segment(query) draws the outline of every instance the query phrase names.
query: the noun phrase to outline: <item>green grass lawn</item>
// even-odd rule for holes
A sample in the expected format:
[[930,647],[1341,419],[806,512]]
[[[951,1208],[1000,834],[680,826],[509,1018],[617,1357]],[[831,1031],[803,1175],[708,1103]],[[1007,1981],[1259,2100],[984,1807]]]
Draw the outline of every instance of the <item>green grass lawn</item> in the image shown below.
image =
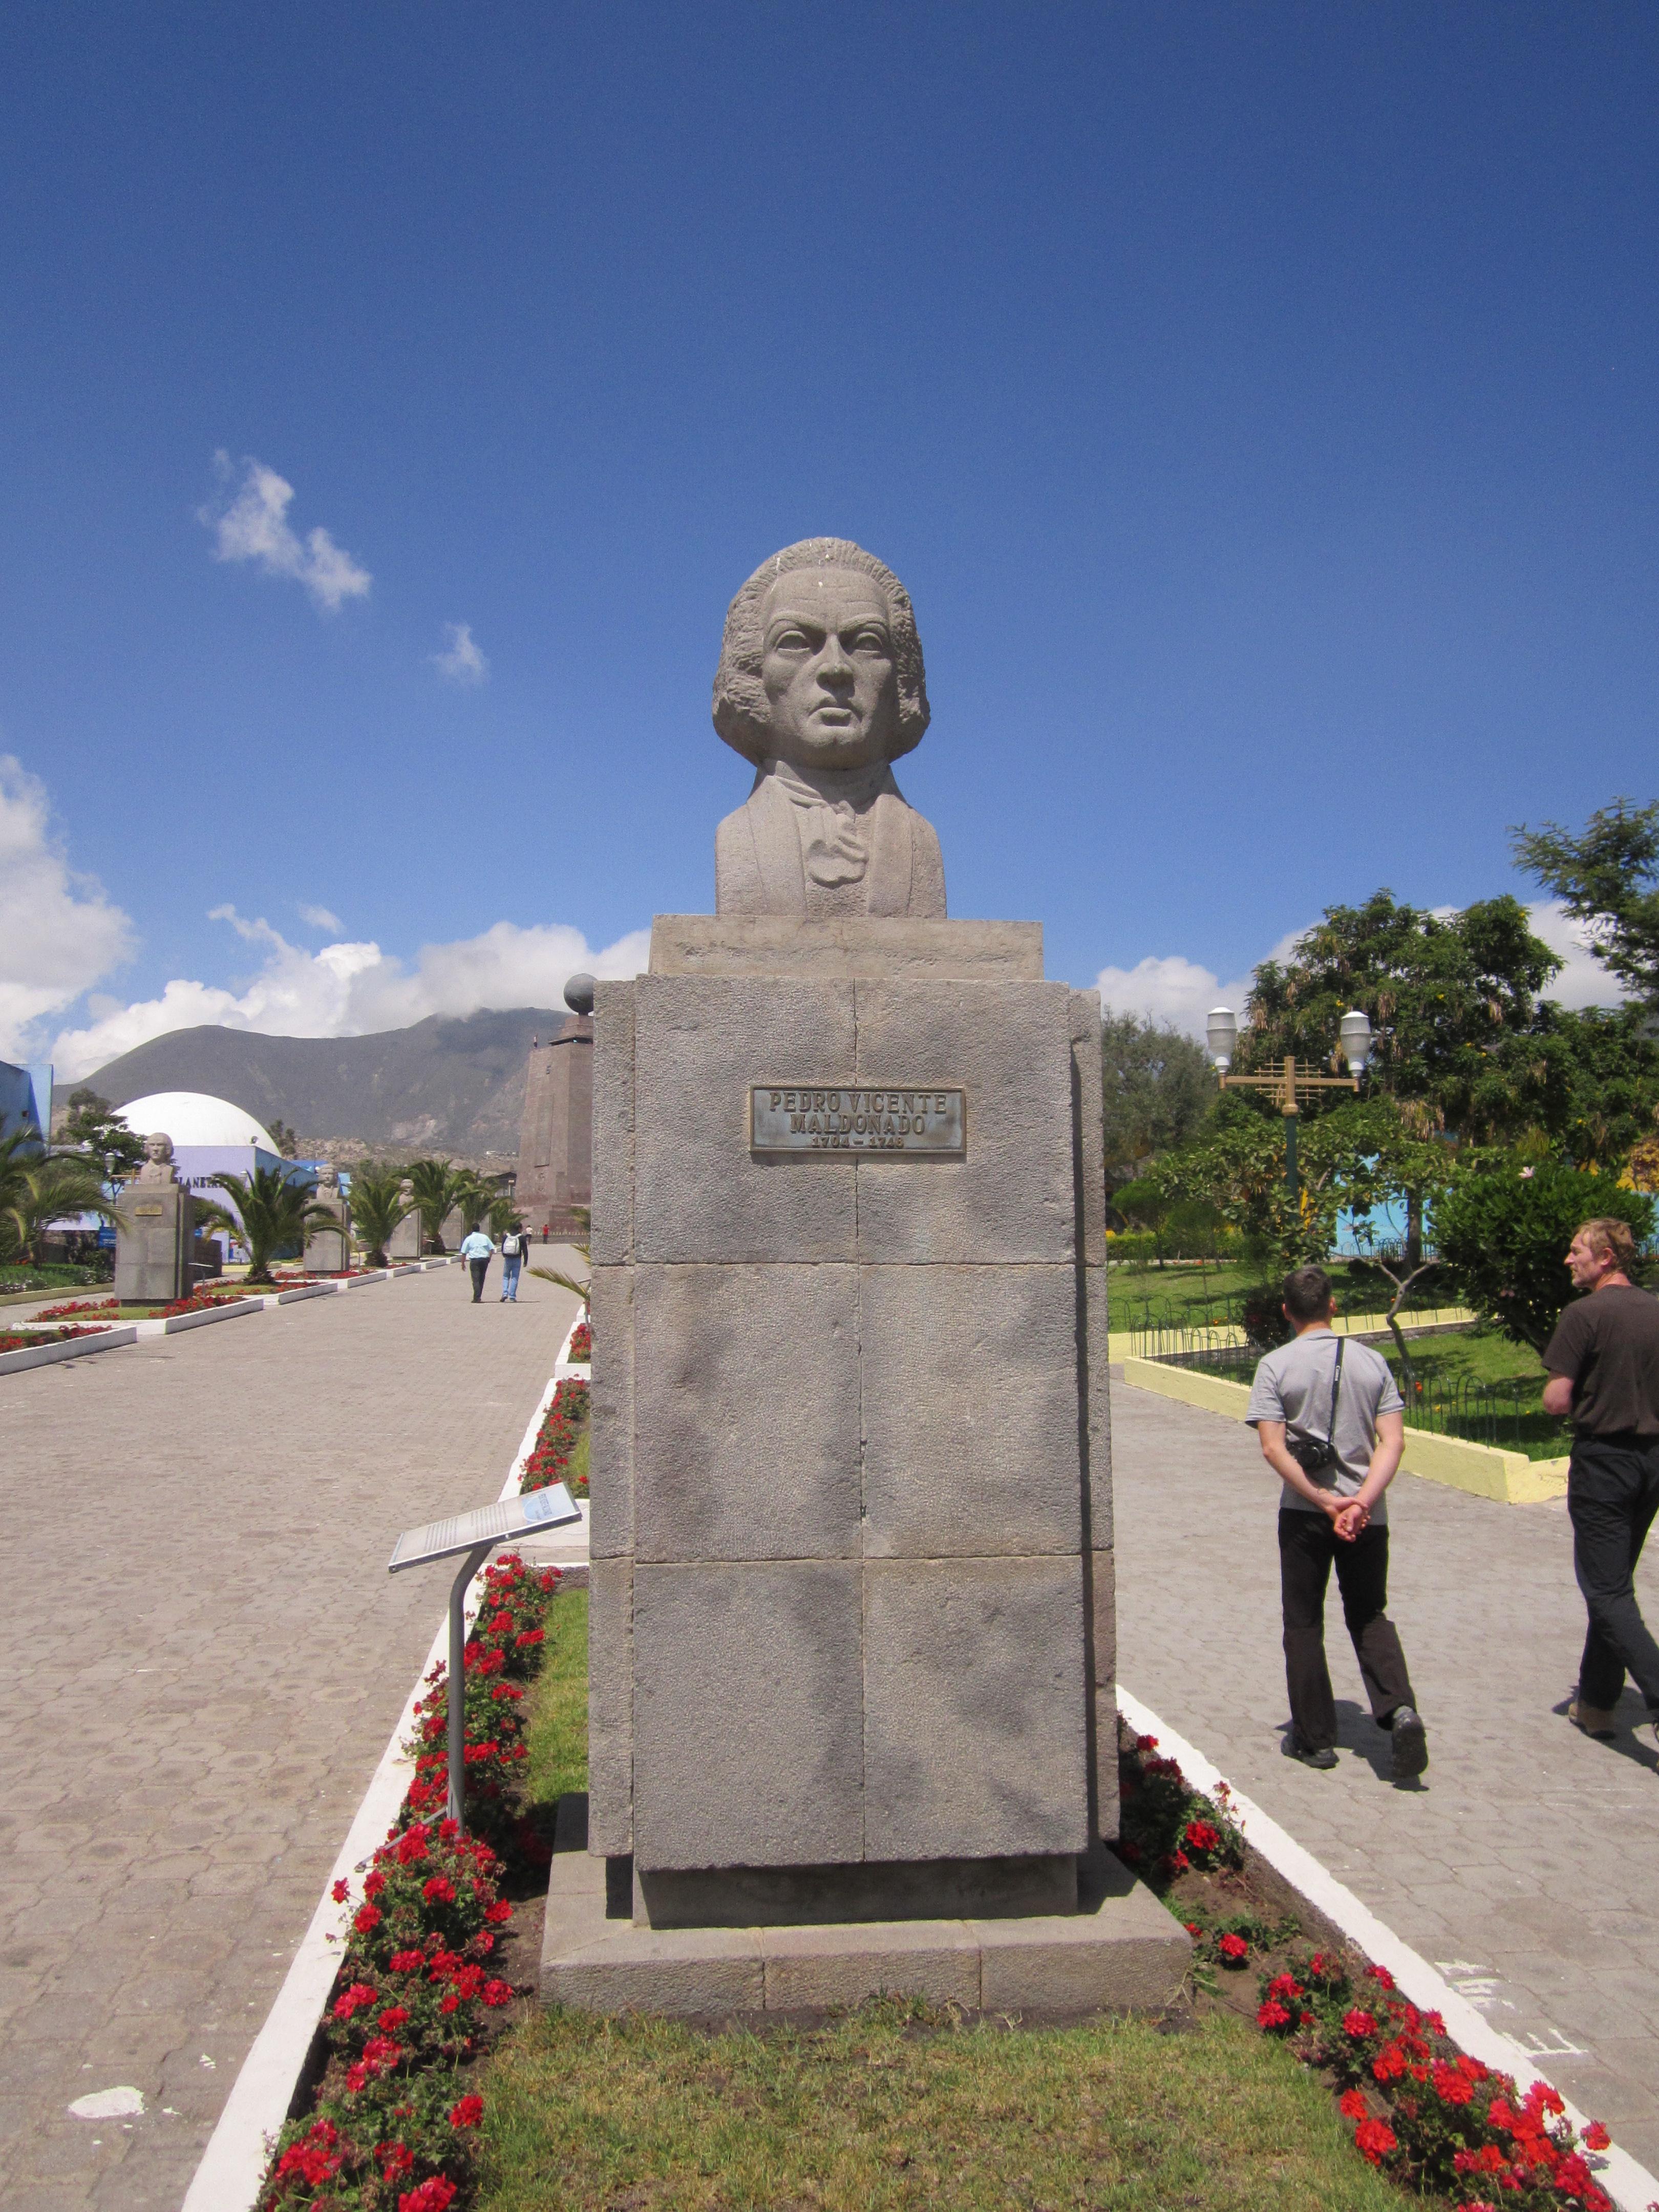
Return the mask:
[[[1261,1271],[1239,1260],[1223,1262],[1171,1262],[1166,1265],[1109,1264],[1109,1297],[1113,1329],[1142,1326],[1144,1310],[1150,1308],[1151,1325],[1170,1327],[1200,1326],[1206,1322],[1207,1308],[1239,1297],[1261,1282]],[[1327,1264],[1341,1312],[1383,1312],[1392,1298],[1392,1288],[1375,1268],[1335,1260]],[[1414,1285],[1413,1297],[1420,1304],[1454,1304],[1451,1290],[1431,1271]]]
[[[606,2021],[569,2010],[534,2011],[507,2032],[480,2071],[486,2106],[480,2203],[489,2212],[717,2212],[748,2208],[814,2208],[814,2212],[886,2212],[886,2208],[1092,2208],[1095,2212],[1401,2212],[1402,2197],[1361,2160],[1325,2087],[1235,2014],[1209,2009],[1184,2033],[1132,2021],[1034,2030],[966,2021],[918,2006],[884,2001],[816,2027],[712,2035],[669,2021]],[[586,1591],[568,1589],[550,1608],[544,1664],[531,1692],[526,1793],[541,1804],[586,1784]]]
[[886,2208],[1112,2208],[1112,2212],[1400,2212],[1401,2197],[1357,2155],[1328,2092],[1282,2050],[1237,2020],[1215,2013],[1183,2034],[1133,2021],[1035,2031],[972,2024],[889,2001],[816,2029],[708,2035],[673,2022],[639,2020],[603,2024],[574,2012],[546,2012],[508,2035],[487,2068],[484,2208],[498,2212],[559,2212],[597,2206],[682,2212],[809,2206],[831,2212],[886,2212]]

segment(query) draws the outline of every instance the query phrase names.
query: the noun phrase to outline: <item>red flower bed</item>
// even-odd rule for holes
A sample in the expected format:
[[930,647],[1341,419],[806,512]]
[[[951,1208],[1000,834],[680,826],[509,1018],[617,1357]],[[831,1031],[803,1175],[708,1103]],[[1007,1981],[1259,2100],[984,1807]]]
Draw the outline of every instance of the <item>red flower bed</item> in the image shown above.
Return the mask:
[[571,1335],[567,1358],[572,1363],[592,1362],[592,1337],[591,1324],[587,1322],[578,1322]]
[[[1592,2124],[1579,2141],[1565,2121],[1560,2098],[1536,2081],[1522,2098],[1512,2078],[1492,2072],[1452,2044],[1439,2014],[1420,2012],[1399,1993],[1389,1972],[1360,1958],[1306,1951],[1296,1920],[1273,1920],[1248,1905],[1249,1874],[1245,1838],[1229,1816],[1224,1783],[1214,1801],[1191,1789],[1176,1761],[1159,1753],[1154,1736],[1121,1736],[1121,1838],[1115,1850],[1161,1895],[1179,1883],[1177,1910],[1193,1939],[1200,1986],[1227,2001],[1214,1969],[1239,1972],[1253,1958],[1273,1952],[1279,1963],[1261,1967],[1255,2016],[1258,2027],[1334,2080],[1359,2153],[1411,2191],[1449,2200],[1465,2212],[1613,2212],[1584,2156],[1607,2147],[1607,2130]],[[1239,1909],[1216,1911],[1215,1894]]]
[[112,1296],[101,1299],[71,1302],[41,1310],[33,1317],[39,1321],[53,1321],[68,1317],[114,1313],[118,1310],[118,1301]]
[[[568,1377],[559,1382],[521,1476],[521,1490],[526,1493],[566,1479],[567,1470],[589,1412],[590,1393],[588,1383]],[[588,1486],[586,1478],[580,1478],[572,1485],[573,1495],[587,1495]]]
[[0,1354],[43,1344],[56,1343],[106,1333],[100,1326],[68,1325],[48,1329],[33,1329],[26,1333],[10,1332],[0,1335]]
[[1355,1982],[1344,1961],[1318,1952],[1263,1984],[1258,2023],[1309,2063],[1325,2068],[1346,2085],[1339,2105],[1356,2124],[1355,2145],[1369,2160],[1419,2193],[1441,2193],[1459,2199],[1461,2212],[1478,2212],[1495,2197],[1514,2212],[1612,2212],[1612,2203],[1582,2154],[1602,2149],[1611,2138],[1598,2123],[1587,2129],[1582,2142],[1565,2119],[1561,2098],[1538,2081],[1522,2097],[1513,2079],[1456,2050],[1438,2012],[1422,2012],[1399,1993],[1389,1970],[1370,1964]]
[[[474,1632],[465,1647],[467,1809],[475,1833],[442,1817],[446,1790],[447,1689],[444,1668],[434,1668],[416,1709],[416,1782],[362,1883],[322,2031],[328,2057],[311,2112],[284,2127],[258,2200],[258,2212],[356,2206],[367,2212],[456,2212],[474,2193],[473,2148],[485,2106],[462,2074],[517,1992],[495,1968],[494,1954],[513,1908],[497,1892],[504,1847],[544,1857],[517,1826],[513,1781],[524,1757],[523,1686],[539,1665],[546,1607],[560,1580],[556,1570],[535,1574],[509,1553],[488,1568]],[[332,1894],[342,1905],[353,1902],[352,1885],[338,1881]]]

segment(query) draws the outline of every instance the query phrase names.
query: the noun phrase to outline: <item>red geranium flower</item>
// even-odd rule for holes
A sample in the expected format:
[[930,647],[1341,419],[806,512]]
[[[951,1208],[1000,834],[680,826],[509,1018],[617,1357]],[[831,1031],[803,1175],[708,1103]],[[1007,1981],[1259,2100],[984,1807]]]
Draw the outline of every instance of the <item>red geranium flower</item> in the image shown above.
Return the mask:
[[1345,2116],[1358,2121],[1365,2118],[1370,2109],[1363,2093],[1356,2088],[1351,2088],[1344,2094],[1339,2101],[1339,2109]]
[[481,2094],[471,2094],[463,2097],[453,2109],[449,2116],[449,2124],[453,2129],[463,2130],[477,2127],[482,2120],[484,2106]]
[[352,1926],[356,1932],[365,1934],[372,1932],[380,1923],[383,1916],[378,1908],[373,1905],[365,1903],[353,1918]]
[[1356,2145],[1370,2162],[1379,2166],[1382,2159],[1398,2148],[1397,2137],[1385,2123],[1373,2118],[1361,2121],[1356,2131]]
[[1376,2032],[1376,2021],[1371,2014],[1358,2008],[1352,2008],[1344,2016],[1342,2023],[1344,2030],[1348,2035],[1356,2039],[1362,2039]]
[[1218,1948],[1223,1958],[1231,1960],[1242,1960],[1248,1956],[1249,1948],[1246,1939],[1236,1933],[1229,1932],[1218,1939]]
[[429,1878],[423,1887],[422,1898],[428,1903],[450,1903],[455,1901],[456,1893],[453,1883],[447,1876],[440,1875]]
[[1596,2121],[1589,2124],[1583,2131],[1582,2140],[1585,2147],[1593,2151],[1600,2152],[1608,2148],[1612,2139],[1605,2124]]

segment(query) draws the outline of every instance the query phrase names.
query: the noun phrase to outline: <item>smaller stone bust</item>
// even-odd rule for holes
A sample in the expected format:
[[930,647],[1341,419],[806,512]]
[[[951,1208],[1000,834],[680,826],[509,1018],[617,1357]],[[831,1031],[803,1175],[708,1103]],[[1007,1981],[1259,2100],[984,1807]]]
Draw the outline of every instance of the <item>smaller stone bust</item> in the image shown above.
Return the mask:
[[328,1206],[334,1210],[343,1210],[344,1202],[339,1182],[338,1169],[333,1162],[324,1160],[319,1164],[316,1171],[317,1181],[311,1195],[311,1202]]
[[899,580],[878,560],[850,541],[817,538],[783,549],[754,573],[730,604],[714,690],[714,724],[720,737],[757,766],[748,802],[720,823],[716,836],[716,910],[721,915],[776,914],[817,919],[876,915],[944,918],[946,909],[942,856],[934,829],[902,798],[890,762],[919,744],[930,720],[921,650],[909,599]]
[[173,1146],[170,1136],[162,1132],[155,1132],[147,1135],[144,1140],[145,1162],[134,1179],[138,1185],[175,1184],[177,1178],[173,1164]]

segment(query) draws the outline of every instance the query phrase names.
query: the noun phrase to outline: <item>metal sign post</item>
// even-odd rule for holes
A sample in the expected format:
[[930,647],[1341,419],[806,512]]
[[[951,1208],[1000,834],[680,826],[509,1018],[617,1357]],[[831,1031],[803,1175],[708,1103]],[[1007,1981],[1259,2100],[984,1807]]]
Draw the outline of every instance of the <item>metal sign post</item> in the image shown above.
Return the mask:
[[463,1822],[465,1747],[465,1606],[468,1587],[495,1547],[524,1534],[580,1521],[580,1511],[563,1483],[555,1485],[401,1534],[387,1566],[392,1573],[465,1553],[465,1558],[451,1589],[448,1613],[447,1817]]

